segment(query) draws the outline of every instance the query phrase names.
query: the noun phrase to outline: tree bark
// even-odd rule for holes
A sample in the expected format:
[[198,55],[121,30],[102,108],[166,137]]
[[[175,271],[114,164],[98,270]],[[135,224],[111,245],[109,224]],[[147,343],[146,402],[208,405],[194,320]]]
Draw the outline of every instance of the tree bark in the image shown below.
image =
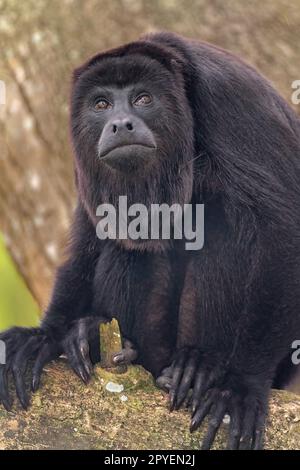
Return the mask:
[[[167,403],[167,395],[154,386],[151,376],[140,367],[130,367],[125,374],[115,374],[97,367],[93,381],[85,387],[61,359],[45,371],[42,389],[33,396],[31,408],[27,411],[21,411],[18,406],[12,413],[0,408],[0,449],[175,449],[195,450],[199,448],[203,429],[190,435],[189,428],[190,416],[186,410],[169,413]],[[300,449],[300,397],[287,392],[274,391],[271,398],[269,419],[266,436],[266,449]],[[225,447],[227,425],[223,425],[215,444],[217,450]],[[106,386],[110,381],[124,386],[124,390],[119,393],[107,391]]]

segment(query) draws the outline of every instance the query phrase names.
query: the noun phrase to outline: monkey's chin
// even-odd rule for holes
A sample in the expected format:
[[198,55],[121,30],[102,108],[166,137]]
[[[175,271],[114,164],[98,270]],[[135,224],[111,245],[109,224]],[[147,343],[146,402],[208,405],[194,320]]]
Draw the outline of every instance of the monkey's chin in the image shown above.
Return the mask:
[[115,148],[108,153],[104,157],[100,157],[101,162],[105,163],[105,164],[113,169],[121,172],[127,174],[131,174],[137,172],[144,171],[146,167],[148,167],[155,156],[156,152],[156,148],[138,144],[134,144],[130,145],[127,145],[120,147]]

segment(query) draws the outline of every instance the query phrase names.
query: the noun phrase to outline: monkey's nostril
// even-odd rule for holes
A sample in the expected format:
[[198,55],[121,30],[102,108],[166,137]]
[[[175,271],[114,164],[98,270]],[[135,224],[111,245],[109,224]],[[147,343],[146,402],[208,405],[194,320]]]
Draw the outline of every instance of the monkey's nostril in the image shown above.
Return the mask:
[[115,125],[113,125],[113,133],[116,133],[117,131],[117,126]]
[[129,131],[132,131],[133,129],[133,127],[131,123],[127,123],[126,126]]

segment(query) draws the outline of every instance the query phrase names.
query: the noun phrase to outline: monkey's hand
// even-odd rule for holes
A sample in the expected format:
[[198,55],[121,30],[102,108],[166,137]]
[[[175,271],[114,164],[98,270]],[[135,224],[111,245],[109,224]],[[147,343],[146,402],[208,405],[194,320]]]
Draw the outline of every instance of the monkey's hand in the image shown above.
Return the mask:
[[12,406],[12,400],[9,393],[8,381],[8,377],[11,372],[17,396],[23,408],[27,409],[30,401],[28,393],[26,389],[25,377],[29,362],[34,360],[31,372],[31,387],[32,391],[36,391],[39,386],[42,371],[45,364],[58,357],[62,353],[60,344],[49,336],[43,328],[25,328],[15,327],[0,333],[0,339],[4,345],[4,364],[0,364],[0,401],[8,411]]
[[[108,319],[100,317],[85,317],[76,321],[71,329],[64,339],[63,344],[63,349],[74,372],[87,384],[90,379],[93,371],[93,365],[100,361],[100,346],[99,327],[100,323],[105,323],[109,321]],[[132,343],[128,340],[123,338],[123,349],[113,356],[113,360],[116,365],[131,364],[137,359],[137,352]]]
[[211,358],[203,356],[198,350],[185,348],[178,352],[177,356],[170,369],[169,374],[171,378],[169,390],[171,409],[179,408],[183,401],[187,398],[192,411],[191,432],[195,431],[203,422],[205,418],[209,415],[207,432],[202,443],[202,449],[210,449],[226,414],[230,417],[230,422],[228,442],[228,449],[263,449],[265,423],[268,409],[268,397],[271,385],[271,381],[263,375],[245,374],[234,372],[221,360],[213,362],[219,366],[212,366]]
[[209,389],[201,400],[193,413],[190,429],[192,432],[198,428],[208,415],[208,428],[202,443],[202,449],[210,449],[214,441],[216,435],[224,419],[225,415],[229,415],[230,421],[227,448],[231,450],[256,450],[263,449],[265,424],[268,410],[268,400],[269,388],[259,379],[254,376],[249,380],[243,376],[236,375],[230,372],[223,382]]
[[[217,358],[208,353],[203,354],[196,348],[185,347],[178,350],[170,367],[165,368],[162,372],[160,377],[156,380],[156,384],[169,392],[170,411],[180,408],[185,401],[188,408],[192,405],[192,410],[196,407],[200,398],[199,394],[205,393],[218,379],[224,375],[224,362],[221,357]],[[213,365],[218,363],[218,368]],[[195,390],[191,395],[191,389]],[[201,369],[198,364],[202,365]]]

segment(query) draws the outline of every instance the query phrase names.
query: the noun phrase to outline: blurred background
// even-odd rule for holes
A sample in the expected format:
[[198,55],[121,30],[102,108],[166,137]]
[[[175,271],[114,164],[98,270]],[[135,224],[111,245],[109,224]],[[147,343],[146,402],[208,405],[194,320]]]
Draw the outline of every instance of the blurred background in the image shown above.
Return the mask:
[[[300,79],[300,0],[294,0],[194,0],[0,0],[0,80],[6,84],[6,104],[0,104],[0,329],[13,324],[24,325],[35,324],[49,297],[55,269],[62,259],[63,248],[75,200],[71,148],[69,140],[68,117],[71,70],[96,52],[134,39],[144,32],[166,29],[214,43],[235,52],[254,65],[271,80],[277,89],[291,102],[292,82]],[[296,112],[300,112],[300,105],[295,107]]]

